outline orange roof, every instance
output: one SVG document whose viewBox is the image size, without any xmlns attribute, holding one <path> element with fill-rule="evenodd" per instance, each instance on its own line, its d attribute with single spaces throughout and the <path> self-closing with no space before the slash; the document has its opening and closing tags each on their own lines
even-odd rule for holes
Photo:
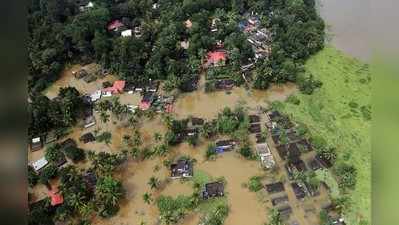
<svg viewBox="0 0 399 225">
<path fill-rule="evenodd" d="M 123 90 L 125 86 L 125 81 L 123 80 L 118 80 L 114 82 L 113 86 L 115 89 L 115 90 L 119 91 L 123 91 Z"/>
<path fill-rule="evenodd" d="M 64 200 L 62 195 L 59 192 L 57 188 L 53 188 L 55 189 L 49 191 L 48 194 L 51 199 L 51 205 L 54 206 L 58 205 L 63 203 Z"/>
<path fill-rule="evenodd" d="M 216 51 L 212 52 L 208 52 L 207 55 L 207 59 L 208 63 L 216 63 L 220 61 L 225 61 L 227 56 L 226 53 L 227 52 L 221 51 Z"/>
<path fill-rule="evenodd" d="M 123 92 L 125 85 L 126 82 L 123 80 L 119 80 L 115 81 L 112 87 L 104 88 L 103 91 L 106 92 L 111 91 L 109 92 L 115 93 L 119 92 Z"/>
</svg>

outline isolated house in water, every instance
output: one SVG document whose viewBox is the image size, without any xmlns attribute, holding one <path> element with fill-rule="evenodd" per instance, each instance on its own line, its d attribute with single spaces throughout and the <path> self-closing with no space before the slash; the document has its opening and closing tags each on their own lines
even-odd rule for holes
<svg viewBox="0 0 399 225">
<path fill-rule="evenodd" d="M 273 183 L 265 185 L 266 191 L 271 194 L 274 193 L 283 192 L 285 190 L 284 186 L 282 182 L 275 182 L 277 183 Z"/>
<path fill-rule="evenodd" d="M 220 197 L 224 196 L 224 184 L 221 182 L 212 182 L 214 183 L 209 183 L 205 184 L 205 188 L 202 194 L 202 196 L 204 200 L 215 197 Z"/>
<path fill-rule="evenodd" d="M 193 167 L 192 163 L 188 160 L 185 160 L 181 159 L 183 160 L 178 160 L 177 163 L 172 164 L 170 170 L 171 168 L 171 177 L 174 178 L 183 178 L 192 177 L 193 175 Z"/>
</svg>

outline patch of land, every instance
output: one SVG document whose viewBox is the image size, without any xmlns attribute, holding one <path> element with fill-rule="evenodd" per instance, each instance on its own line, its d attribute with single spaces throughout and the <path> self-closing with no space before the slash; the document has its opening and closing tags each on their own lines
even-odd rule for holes
<svg viewBox="0 0 399 225">
<path fill-rule="evenodd" d="M 370 106 L 371 96 L 371 87 L 370 74 L 368 66 L 352 58 L 346 57 L 339 51 L 331 47 L 326 48 L 308 60 L 305 67 L 307 72 L 312 73 L 315 78 L 323 82 L 323 86 L 312 95 L 296 94 L 300 101 L 299 105 L 284 103 L 282 110 L 291 115 L 294 120 L 302 122 L 308 126 L 313 134 L 320 135 L 326 139 L 328 143 L 337 148 L 338 156 L 340 158 L 353 163 L 357 169 L 357 184 L 351 195 L 351 207 L 345 215 L 348 224 L 359 224 L 363 220 L 370 222 L 371 164 L 370 122 L 362 112 L 362 107 Z"/>
</svg>

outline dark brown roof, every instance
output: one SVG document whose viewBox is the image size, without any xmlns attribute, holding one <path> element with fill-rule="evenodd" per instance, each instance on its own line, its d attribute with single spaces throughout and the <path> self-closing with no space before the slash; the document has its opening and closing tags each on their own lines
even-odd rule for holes
<svg viewBox="0 0 399 225">
<path fill-rule="evenodd" d="M 69 147 L 77 147 L 77 145 L 76 141 L 70 138 L 67 139 L 60 144 L 62 149 L 65 149 Z"/>
<path fill-rule="evenodd" d="M 95 141 L 95 136 L 90 132 L 88 133 L 86 133 L 79 138 L 80 141 L 86 143 Z"/>
<path fill-rule="evenodd" d="M 273 198 L 272 200 L 272 204 L 273 206 L 286 203 L 288 202 L 288 197 L 287 195 L 283 195 L 285 196 Z"/>
<path fill-rule="evenodd" d="M 261 131 L 261 125 L 259 124 L 251 124 L 249 128 L 249 132 L 252 133 L 260 133 Z"/>
<path fill-rule="evenodd" d="M 203 125 L 205 121 L 204 120 L 204 119 L 196 117 L 192 117 L 191 119 L 192 125 L 196 126 L 199 125 Z"/>
<path fill-rule="evenodd" d="M 251 123 L 259 123 L 260 121 L 260 117 L 257 115 L 249 115 L 250 124 Z"/>
<path fill-rule="evenodd" d="M 207 183 L 205 186 L 205 190 L 208 194 L 209 195 L 217 195 L 217 194 L 222 192 L 223 194 L 224 190 L 224 184 L 221 182 L 214 182 L 212 183 Z"/>
<path fill-rule="evenodd" d="M 297 183 L 291 183 L 291 185 L 295 194 L 296 198 L 298 199 L 302 199 L 306 196 L 304 188 Z"/>
<path fill-rule="evenodd" d="M 284 186 L 282 182 L 275 182 L 277 183 L 273 183 L 265 185 L 266 190 L 270 193 L 274 193 L 281 192 L 285 190 Z"/>
</svg>

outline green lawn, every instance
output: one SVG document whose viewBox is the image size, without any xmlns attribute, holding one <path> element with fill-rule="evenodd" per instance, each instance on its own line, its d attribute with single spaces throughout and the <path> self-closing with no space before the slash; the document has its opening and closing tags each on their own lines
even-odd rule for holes
<svg viewBox="0 0 399 225">
<path fill-rule="evenodd" d="M 323 86 L 312 95 L 297 94 L 301 102 L 298 106 L 291 103 L 284 103 L 283 111 L 291 115 L 294 120 L 306 123 L 313 134 L 321 135 L 333 146 L 337 148 L 339 159 L 353 163 L 357 169 L 358 175 L 358 181 L 354 191 L 350 194 L 352 202 L 352 207 L 345 216 L 350 225 L 354 225 L 363 224 L 359 221 L 368 221 L 367 224 L 370 224 L 371 166 L 371 152 L 370 129 L 371 123 L 367 116 L 367 111 L 365 107 L 369 107 L 371 103 L 371 77 L 368 66 L 352 58 L 346 57 L 339 51 L 332 47 L 327 47 L 305 63 L 306 71 L 313 74 L 315 78 L 323 82 Z"/>
</svg>

